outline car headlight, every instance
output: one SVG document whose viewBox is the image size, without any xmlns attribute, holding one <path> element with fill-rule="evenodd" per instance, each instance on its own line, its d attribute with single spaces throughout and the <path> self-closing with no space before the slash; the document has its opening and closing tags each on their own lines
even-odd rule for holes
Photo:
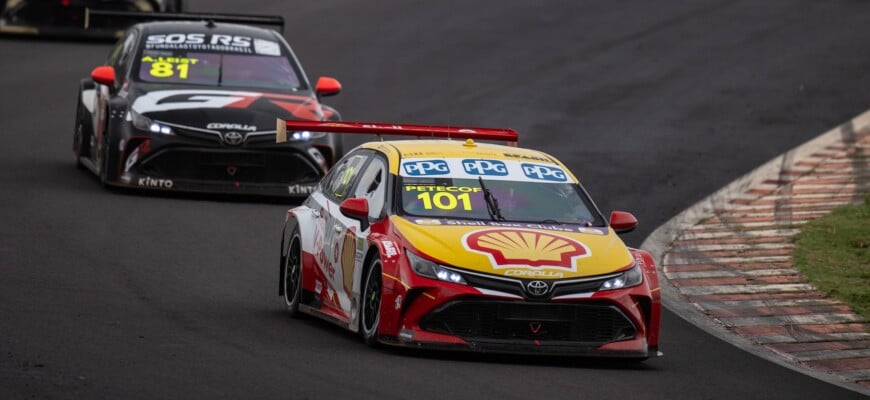
<svg viewBox="0 0 870 400">
<path fill-rule="evenodd" d="M 134 127 L 138 129 L 148 131 L 152 133 L 168 135 L 174 135 L 173 129 L 169 126 L 155 121 L 145 116 L 135 112 L 131 112 L 131 117 Z"/>
<path fill-rule="evenodd" d="M 296 131 L 289 136 L 290 140 L 295 141 L 306 141 L 320 138 L 325 136 L 327 134 L 323 132 L 297 131 Z"/>
<path fill-rule="evenodd" d="M 461 274 L 451 269 L 445 267 L 432 261 L 425 259 L 417 255 L 410 251 L 406 251 L 409 262 L 414 272 L 422 276 L 447 282 L 462 284 L 467 284 Z"/>
<path fill-rule="evenodd" d="M 635 263 L 633 267 L 617 276 L 606 281 L 600 286 L 599 290 L 612 290 L 626 288 L 636 286 L 643 282 L 643 274 L 638 264 Z"/>
</svg>

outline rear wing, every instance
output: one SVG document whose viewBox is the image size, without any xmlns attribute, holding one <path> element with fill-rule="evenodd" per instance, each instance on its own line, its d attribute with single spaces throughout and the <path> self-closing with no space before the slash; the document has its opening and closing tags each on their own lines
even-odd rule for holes
<svg viewBox="0 0 870 400">
<path fill-rule="evenodd" d="M 284 19 L 280 16 L 229 14 L 195 13 L 166 13 L 93 10 L 89 8 L 85 10 L 84 29 L 103 27 L 105 25 L 117 26 L 122 25 L 131 25 L 142 22 L 159 21 L 207 21 L 225 23 L 233 23 L 258 26 L 268 28 L 283 33 L 284 25 Z"/>
<path fill-rule="evenodd" d="M 518 133 L 512 129 L 494 128 L 466 127 L 403 124 L 372 122 L 334 122 L 295 120 L 285 120 L 278 118 L 276 128 L 276 142 L 280 143 L 288 141 L 287 131 L 301 131 L 358 134 L 393 135 L 456 139 L 468 139 L 505 141 L 508 145 L 516 146 L 518 139 Z"/>
</svg>

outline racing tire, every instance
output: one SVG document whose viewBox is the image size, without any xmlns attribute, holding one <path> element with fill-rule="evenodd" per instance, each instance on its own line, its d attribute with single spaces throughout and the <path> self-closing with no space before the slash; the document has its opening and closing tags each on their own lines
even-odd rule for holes
<svg viewBox="0 0 870 400">
<path fill-rule="evenodd" d="M 365 274 L 360 320 L 360 332 L 365 344 L 371 347 L 377 347 L 379 343 L 378 340 L 378 332 L 380 316 L 380 307 L 383 287 L 381 261 L 377 254 L 369 263 Z"/>
<path fill-rule="evenodd" d="M 283 296 L 285 305 L 290 316 L 298 319 L 301 315 L 299 307 L 302 291 L 301 241 L 297 230 L 295 228 L 288 245 L 287 254 L 284 258 L 283 289 Z"/>
<path fill-rule="evenodd" d="M 120 155 L 120 151 L 117 150 L 118 142 L 110 127 L 111 125 L 107 119 L 100 150 L 99 175 L 100 183 L 104 186 L 110 186 L 112 181 L 116 181 Z M 116 150 L 112 151 L 113 146 Z M 110 176 L 110 171 L 113 171 Z"/>
<path fill-rule="evenodd" d="M 90 141 L 85 136 L 81 114 L 81 101 L 79 98 L 79 105 L 77 109 L 76 122 L 75 122 L 73 142 L 73 151 L 75 155 L 75 164 L 78 169 L 84 169 L 84 165 L 81 160 L 82 157 L 88 157 L 90 149 Z"/>
</svg>

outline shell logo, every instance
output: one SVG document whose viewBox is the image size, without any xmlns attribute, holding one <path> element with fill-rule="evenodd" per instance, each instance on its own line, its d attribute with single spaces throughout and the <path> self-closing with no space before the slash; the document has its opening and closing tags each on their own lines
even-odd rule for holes
<svg viewBox="0 0 870 400">
<path fill-rule="evenodd" d="M 576 259 L 591 256 L 590 251 L 584 244 L 562 236 L 532 230 L 512 229 L 492 229 L 472 232 L 463 237 L 463 242 L 468 250 L 484 254 L 488 256 L 494 268 L 520 267 L 543 268 L 560 268 L 576 270 Z"/>
</svg>

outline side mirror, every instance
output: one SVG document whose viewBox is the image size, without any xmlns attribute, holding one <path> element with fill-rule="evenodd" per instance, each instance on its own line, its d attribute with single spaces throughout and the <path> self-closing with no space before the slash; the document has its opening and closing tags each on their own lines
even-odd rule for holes
<svg viewBox="0 0 870 400">
<path fill-rule="evenodd" d="M 115 72 L 113 66 L 99 66 L 92 70 L 91 75 L 92 79 L 96 82 L 105 85 L 109 86 L 114 87 L 115 83 Z"/>
<path fill-rule="evenodd" d="M 638 223 L 637 219 L 631 214 L 627 212 L 619 211 L 612 211 L 610 218 L 610 225 L 614 230 L 618 234 L 631 232 L 637 227 Z"/>
<path fill-rule="evenodd" d="M 341 90 L 342 87 L 338 80 L 330 77 L 319 77 L 316 86 L 316 93 L 320 96 L 330 96 L 338 94 Z"/>
<path fill-rule="evenodd" d="M 363 198 L 350 198 L 343 201 L 340 205 L 340 212 L 347 217 L 356 220 L 360 223 L 360 230 L 363 231 L 367 229 L 369 225 L 369 209 L 367 199 Z"/>
</svg>

